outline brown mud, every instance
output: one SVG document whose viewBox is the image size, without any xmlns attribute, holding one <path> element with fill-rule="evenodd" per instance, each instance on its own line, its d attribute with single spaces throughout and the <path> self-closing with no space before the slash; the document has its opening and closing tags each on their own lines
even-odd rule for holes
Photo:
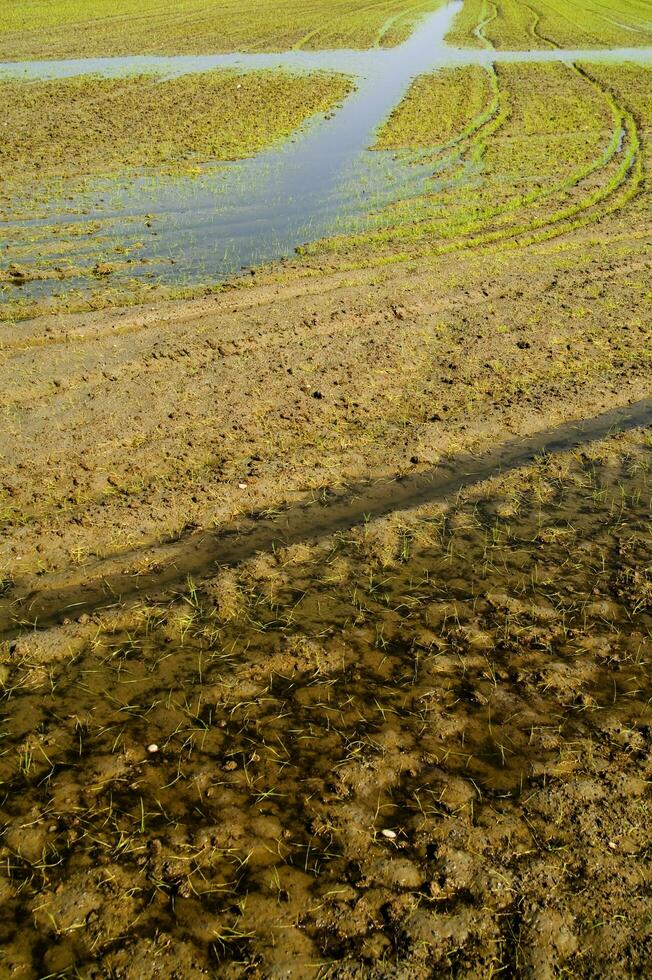
<svg viewBox="0 0 652 980">
<path fill-rule="evenodd" d="M 137 575 L 129 570 L 116 570 L 116 560 L 85 567 L 85 582 L 65 589 L 48 589 L 47 579 L 36 592 L 17 597 L 7 584 L 0 599 L 0 640 L 28 626 L 40 629 L 108 607 L 124 607 L 126 602 L 159 592 L 163 587 L 182 586 L 187 576 L 206 576 L 216 566 L 237 565 L 259 554 L 333 534 L 397 511 L 411 509 L 427 503 L 440 502 L 462 490 L 534 461 L 537 456 L 577 448 L 616 432 L 622 433 L 652 423 L 652 397 L 623 408 L 614 408 L 592 419 L 573 422 L 521 439 L 512 440 L 480 457 L 469 454 L 442 460 L 437 469 L 340 489 L 336 494 L 324 487 L 317 500 L 306 502 L 270 517 L 264 511 L 219 532 L 193 531 L 173 543 L 143 552 L 121 554 L 118 564 L 133 567 L 146 561 L 148 567 Z"/>
<path fill-rule="evenodd" d="M 650 435 L 638 430 L 572 454 L 552 455 L 465 493 L 454 502 L 375 521 L 312 546 L 295 545 L 223 570 L 168 602 L 111 610 L 42 632 L 28 632 L 2 646 L 4 754 L 0 758 L 5 826 L 1 849 L 0 974 L 15 977 L 337 977 L 528 976 L 648 976 L 652 967 L 650 828 L 652 623 Z"/>
<path fill-rule="evenodd" d="M 652 591 L 650 561 L 651 227 L 647 170 L 634 199 L 551 242 L 402 260 L 397 244 L 388 266 L 340 270 L 318 256 L 259 271 L 234 287 L 191 301 L 3 323 L 0 334 L 0 602 L 2 606 L 0 755 L 0 977 L 166 978 L 223 977 L 638 977 L 652 974 L 652 883 L 650 841 Z"/>
<path fill-rule="evenodd" d="M 448 455 L 487 453 L 490 447 L 647 398 L 651 390 L 649 276 L 652 263 L 644 221 L 629 229 L 625 218 L 602 222 L 602 242 L 586 232 L 556 243 L 510 252 L 444 256 L 418 267 L 408 263 L 377 271 L 306 274 L 289 266 L 251 277 L 252 286 L 197 300 L 4 324 L 1 332 L 0 453 L 0 578 L 24 595 L 39 588 L 42 577 L 74 571 L 82 581 L 88 564 L 166 543 L 192 530 L 229 527 L 248 514 L 291 508 L 314 493 L 433 469 Z"/>
</svg>

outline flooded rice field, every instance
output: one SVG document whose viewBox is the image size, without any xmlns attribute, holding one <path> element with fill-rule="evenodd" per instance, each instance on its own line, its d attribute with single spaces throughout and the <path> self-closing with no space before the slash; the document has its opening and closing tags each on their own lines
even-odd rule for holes
<svg viewBox="0 0 652 980">
<path fill-rule="evenodd" d="M 316 51 L 295 50 L 278 54 L 228 54 L 205 56 L 91 58 L 78 60 L 0 64 L 0 78 L 63 79 L 81 75 L 120 77 L 127 73 L 155 73 L 163 79 L 219 69 L 321 71 L 342 73 L 354 81 L 354 91 L 333 111 L 312 118 L 295 136 L 241 161 L 208 165 L 188 175 L 141 172 L 117 179 L 88 179 L 83 189 L 64 182 L 53 196 L 29 186 L 30 200 L 16 200 L 0 221 L 0 232 L 11 245 L 6 253 L 9 264 L 1 299 L 10 304 L 66 297 L 79 298 L 110 286 L 114 291 L 158 287 L 180 290 L 201 284 L 213 285 L 245 269 L 291 256 L 298 247 L 329 237 L 392 230 L 396 219 L 390 205 L 420 200 L 454 188 L 463 189 L 483 171 L 477 158 L 465 159 L 464 146 L 454 147 L 443 160 L 433 159 L 432 149 L 382 150 L 374 146 L 379 127 L 401 102 L 415 78 L 438 69 L 479 66 L 492 73 L 494 64 L 516 62 L 572 64 L 581 61 L 652 63 L 652 48 L 508 51 L 457 49 L 443 40 L 463 6 L 455 1 L 424 17 L 411 36 L 398 47 L 366 50 Z M 487 106 L 480 121 L 491 122 L 501 116 L 498 103 Z"/>
<path fill-rule="evenodd" d="M 316 0 L 295 16 L 286 0 L 218 0 L 187 0 L 169 13 L 153 0 L 91 1 L 33 2 L 25 31 L 15 10 L 1 12 L 0 64 L 5 120 L 0 201 L 0 727 L 0 980 L 127 980 L 257 978 L 633 978 L 652 976 L 652 680 L 652 210 L 652 26 L 643 0 L 589 7 L 583 0 L 437 2 Z"/>
<path fill-rule="evenodd" d="M 40 243 L 57 236 L 57 227 L 102 221 L 101 258 L 114 244 L 127 245 L 145 239 L 138 251 L 141 269 L 128 268 L 122 275 L 141 276 L 165 283 L 218 280 L 241 269 L 292 254 L 296 246 L 345 228 L 351 230 L 369 210 L 408 193 L 411 182 L 417 191 L 432 177 L 432 167 L 408 167 L 389 153 L 369 153 L 375 131 L 404 94 L 412 77 L 432 66 L 442 48 L 444 32 L 461 4 L 452 4 L 425 19 L 421 27 L 400 48 L 367 52 L 291 52 L 279 55 L 226 55 L 204 58 L 93 60 L 79 63 L 4 66 L 4 70 L 33 77 L 58 77 L 83 72 L 159 71 L 164 75 L 202 71 L 212 68 L 258 69 L 262 68 L 329 69 L 356 76 L 356 90 L 330 118 L 315 119 L 298 138 L 233 165 L 211 168 L 199 178 L 138 178 L 123 187 L 110 182 L 98 191 L 91 190 L 89 196 L 69 203 L 63 215 L 57 200 L 54 213 L 19 223 L 21 233 L 30 235 L 30 250 L 37 255 Z M 58 280 L 27 281 L 19 286 L 23 295 L 37 298 L 62 288 Z M 75 253 L 64 229 L 61 253 L 48 255 L 49 264 L 75 263 Z M 84 283 L 73 276 L 66 279 L 66 289 L 78 287 Z M 89 237 L 82 236 L 81 247 L 88 265 Z M 142 215 L 156 216 L 143 235 Z M 12 221 L 4 225 L 5 234 L 12 230 Z"/>
<path fill-rule="evenodd" d="M 650 438 L 636 430 L 566 455 L 553 454 L 439 505 L 423 505 L 324 539 L 258 554 L 238 566 L 208 568 L 169 599 L 75 616 L 59 627 L 20 635 L 2 644 L 4 813 L 1 972 L 18 977 L 377 976 L 492 975 L 500 970 L 530 976 L 646 975 L 652 965 L 648 781 L 652 773 L 649 661 L 652 651 Z"/>
</svg>

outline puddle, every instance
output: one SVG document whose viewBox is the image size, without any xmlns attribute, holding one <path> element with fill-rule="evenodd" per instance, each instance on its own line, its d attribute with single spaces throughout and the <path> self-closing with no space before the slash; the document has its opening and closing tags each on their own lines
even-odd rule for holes
<svg viewBox="0 0 652 980">
<path fill-rule="evenodd" d="M 90 269 L 115 248 L 137 248 L 138 261 L 111 276 L 112 285 L 139 280 L 168 286 L 218 282 L 243 269 L 289 256 L 298 246 L 334 234 L 381 226 L 392 219 L 381 214 L 385 205 L 439 189 L 428 154 L 396 155 L 389 151 L 370 151 L 378 127 L 401 101 L 414 77 L 446 66 L 489 65 L 496 61 L 571 62 L 579 60 L 652 62 L 652 50 L 495 52 L 454 49 L 443 40 L 462 3 L 452 3 L 425 18 L 409 39 L 398 48 L 363 51 L 293 51 L 277 54 L 118 58 L 0 64 L 0 76 L 34 78 L 58 78 L 87 73 L 110 75 L 147 71 L 167 76 L 219 68 L 259 69 L 270 68 L 340 71 L 354 78 L 357 90 L 328 118 L 314 118 L 299 135 L 248 160 L 207 168 L 201 177 L 136 177 L 128 181 L 99 181 L 94 190 L 65 203 L 70 213 L 60 213 L 55 206 L 36 220 L 0 222 L 0 234 L 27 236 L 33 256 L 46 247 L 49 267 L 81 265 Z M 89 288 L 87 276 L 65 280 L 42 279 L 10 287 L 3 300 L 39 298 Z M 102 221 L 102 241 L 94 244 L 92 234 L 73 241 L 66 235 L 64 225 Z M 462 168 L 454 180 L 468 180 L 468 169 Z M 145 227 L 143 215 L 156 216 Z M 54 243 L 61 234 L 60 251 Z"/>
<path fill-rule="evenodd" d="M 566 462 L 548 459 L 445 511 L 338 535 L 320 548 L 280 550 L 190 588 L 172 604 L 153 604 L 81 624 L 20 637 L 4 656 L 3 748 L 0 771 L 6 789 L 3 845 L 3 963 L 29 978 L 101 967 L 105 975 L 200 977 L 205 970 L 227 976 L 351 976 L 355 965 L 378 976 L 465 973 L 471 962 L 485 975 L 531 956 L 586 969 L 603 976 L 626 945 L 632 976 L 645 974 L 640 937 L 649 903 L 644 900 L 649 832 L 643 802 L 651 759 L 649 666 L 652 622 L 649 446 L 630 440 Z M 550 946 L 532 910 L 549 907 L 553 880 L 555 914 L 574 941 Z M 602 922 L 618 916 L 618 950 L 602 942 Z M 614 889 L 613 861 L 622 873 L 624 854 L 628 880 Z M 582 881 L 589 866 L 592 898 L 588 906 Z"/>
</svg>

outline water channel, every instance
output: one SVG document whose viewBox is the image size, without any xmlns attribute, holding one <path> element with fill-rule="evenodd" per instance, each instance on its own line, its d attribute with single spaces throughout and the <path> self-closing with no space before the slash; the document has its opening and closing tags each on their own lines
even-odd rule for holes
<svg viewBox="0 0 652 980">
<path fill-rule="evenodd" d="M 50 266 L 93 263 L 93 240 L 82 234 L 77 243 L 61 226 L 100 222 L 98 259 L 117 246 L 128 249 L 137 243 L 139 261 L 129 268 L 128 276 L 168 285 L 217 282 L 243 269 L 289 256 L 303 243 L 382 222 L 383 205 L 412 198 L 437 187 L 438 176 L 428 155 L 397 156 L 394 152 L 371 150 L 377 129 L 401 101 L 415 77 L 441 68 L 511 61 L 564 62 L 587 60 L 652 62 L 652 49 L 507 51 L 468 50 L 451 47 L 443 41 L 463 3 L 453 1 L 426 17 L 404 44 L 391 49 L 352 50 L 161 57 L 124 57 L 0 64 L 0 77 L 40 79 L 92 74 L 106 77 L 147 72 L 166 77 L 225 68 L 242 70 L 281 69 L 303 72 L 322 70 L 342 72 L 354 80 L 355 89 L 336 111 L 310 119 L 299 134 L 248 159 L 206 167 L 201 176 L 136 175 L 128 180 L 98 180 L 90 190 L 67 201 L 64 213 L 59 199 L 31 218 L 0 221 L 0 240 L 10 244 L 13 236 L 30 239 L 30 257 L 46 247 Z M 9 289 L 4 298 L 35 298 L 85 286 L 88 280 L 74 277 L 64 280 L 34 280 Z M 155 215 L 148 228 L 142 217 Z"/>
</svg>

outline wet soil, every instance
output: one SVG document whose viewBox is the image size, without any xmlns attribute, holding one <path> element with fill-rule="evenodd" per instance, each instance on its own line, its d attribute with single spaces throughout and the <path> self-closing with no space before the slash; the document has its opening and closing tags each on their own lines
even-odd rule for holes
<svg viewBox="0 0 652 980">
<path fill-rule="evenodd" d="M 107 79 L 94 75 L 43 81 L 0 79 L 0 97 L 5 105 L 4 120 L 6 130 L 0 151 L 3 180 L 0 196 L 0 215 L 15 234 L 14 222 L 24 212 L 32 219 L 47 210 L 54 225 L 57 212 L 67 213 L 67 220 L 71 222 L 91 178 L 116 177 L 127 183 L 146 173 L 153 184 L 157 173 L 191 173 L 207 161 L 232 161 L 253 155 L 293 134 L 311 116 L 333 110 L 351 90 L 344 77 L 322 73 L 298 76 L 283 72 L 239 72 L 224 70 L 172 77 L 142 74 Z M 0 282 L 7 281 L 7 272 L 1 269 Z M 33 273 L 31 265 L 23 271 L 25 277 Z M 27 223 L 35 234 L 34 221 Z"/>
<path fill-rule="evenodd" d="M 446 500 L 454 494 L 551 454 L 589 446 L 606 435 L 652 425 L 652 397 L 623 408 L 610 409 L 592 419 L 569 423 L 524 438 L 514 439 L 480 456 L 469 454 L 445 458 L 435 470 L 410 473 L 399 478 L 360 483 L 335 492 L 324 489 L 317 500 L 308 500 L 293 508 L 274 512 L 262 511 L 217 532 L 189 532 L 176 541 L 148 550 L 146 568 L 142 565 L 144 556 L 141 550 L 120 556 L 120 569 L 112 559 L 85 566 L 84 584 L 54 588 L 45 576 L 37 589 L 23 596 L 7 581 L 0 599 L 0 638 L 11 638 L 30 625 L 38 629 L 117 605 L 123 608 L 138 598 L 177 589 L 190 576 L 205 575 L 214 565 L 235 566 L 262 552 L 273 552 L 278 548 L 312 541 L 395 512 Z M 128 569 L 138 564 L 141 568 L 136 576 Z"/>
<path fill-rule="evenodd" d="M 3 643 L 3 798 L 1 970 L 6 976 L 171 977 L 230 976 L 488 976 L 500 970 L 516 976 L 644 976 L 652 967 L 648 781 L 652 773 L 649 664 L 652 628 L 650 430 L 610 439 L 580 453 L 552 456 L 482 486 L 453 503 L 395 515 L 309 546 L 294 545 L 188 584 L 175 600 L 110 611 Z"/>
<path fill-rule="evenodd" d="M 429 473 L 445 457 L 463 452 L 484 453 L 494 445 L 649 398 L 651 373 L 645 291 L 651 264 L 644 223 L 628 232 L 617 218 L 602 223 L 603 245 L 581 234 L 565 243 L 516 252 L 443 257 L 415 270 L 399 265 L 383 271 L 307 277 L 292 269 L 252 277 L 252 287 L 194 301 L 75 316 L 49 318 L 3 326 L 0 355 L 5 383 L 0 394 L 2 475 L 0 479 L 0 576 L 20 596 L 50 585 L 67 588 L 88 579 L 88 567 L 109 557 L 135 576 L 158 559 L 148 552 L 193 530 L 229 528 L 241 518 L 290 508 L 317 495 L 407 474 Z"/>
<path fill-rule="evenodd" d="M 369 265 L 341 271 L 325 254 L 283 263 L 190 301 L 4 323 L 0 332 L 0 616 L 1 747 L 0 756 L 0 976 L 118 978 L 511 976 L 641 977 L 652 973 L 650 842 L 652 585 L 650 559 L 651 230 L 647 170 L 640 165 L 634 196 L 550 241 L 410 258 L 394 242 Z M 640 125 L 640 160 L 647 157 L 648 131 Z"/>
<path fill-rule="evenodd" d="M 14 61 L 28 57 L 53 59 L 127 54 L 131 53 L 164 54 L 245 51 L 273 51 L 291 48 L 315 50 L 346 46 L 363 49 L 400 44 L 424 14 L 438 7 L 441 0 L 429 0 L 415 5 L 413 0 L 379 0 L 372 5 L 360 0 L 323 0 L 299 7 L 291 0 L 187 0 L 178 8 L 162 7 L 157 0 L 69 0 L 66 4 L 53 7 L 49 0 L 35 0 L 27 11 L 8 3 L 0 12 L 0 58 Z"/>
<path fill-rule="evenodd" d="M 461 4 L 449 3 L 424 19 L 409 39 L 397 48 L 169 58 L 151 62 L 145 57 L 28 63 L 4 66 L 22 80 L 0 82 L 0 94 L 8 103 L 7 170 L 3 199 L 8 218 L 0 224 L 10 240 L 0 270 L 0 320 L 146 301 L 161 288 L 174 295 L 197 295 L 244 270 L 300 251 L 306 263 L 354 266 L 394 262 L 395 255 L 466 249 L 484 243 L 525 242 L 557 235 L 575 226 L 598 222 L 604 213 L 627 204 L 640 190 L 647 141 L 650 50 L 465 52 L 447 46 L 443 37 Z M 619 60 L 618 69 L 576 70 L 575 61 Z M 311 121 L 285 143 L 267 146 L 312 114 Z M 354 92 L 344 79 L 314 73 L 319 68 L 353 77 Z M 220 166 L 217 161 L 244 157 L 263 146 L 269 147 L 251 159 Z M 549 61 L 556 64 L 493 65 L 493 61 Z M 303 80 L 286 73 L 295 69 L 314 72 Z M 641 65 L 639 72 L 621 64 L 630 58 Z M 459 67 L 418 78 L 445 65 Z M 140 72 L 135 80 L 120 77 L 126 72 Z"/>
</svg>

